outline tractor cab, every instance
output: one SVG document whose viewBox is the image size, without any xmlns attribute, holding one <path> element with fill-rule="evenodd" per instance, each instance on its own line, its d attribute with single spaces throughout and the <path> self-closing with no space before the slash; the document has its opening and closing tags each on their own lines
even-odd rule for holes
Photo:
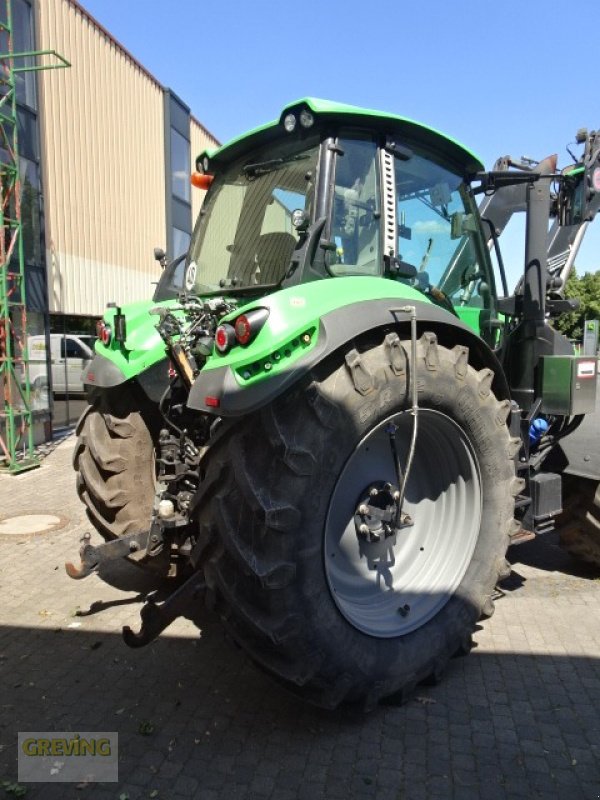
<svg viewBox="0 0 600 800">
<path fill-rule="evenodd" d="M 307 98 L 286 108 L 279 119 L 215 151 L 200 154 L 196 166 L 209 190 L 196 225 L 184 269 L 177 263 L 181 289 L 197 296 L 218 295 L 257 297 L 278 289 L 322 279 L 362 276 L 380 277 L 409 284 L 434 302 L 462 318 L 476 333 L 486 336 L 485 326 L 495 315 L 495 291 L 493 274 L 469 180 L 483 166 L 470 152 L 443 134 L 406 119 Z M 336 291 L 332 284 L 325 290 Z"/>
</svg>

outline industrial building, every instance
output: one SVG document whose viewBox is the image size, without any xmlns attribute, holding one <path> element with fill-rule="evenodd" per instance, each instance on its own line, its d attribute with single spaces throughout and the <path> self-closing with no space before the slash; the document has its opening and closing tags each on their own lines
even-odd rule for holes
<svg viewBox="0 0 600 800">
<path fill-rule="evenodd" d="M 18 142 L 27 337 L 37 346 L 30 348 L 33 422 L 37 440 L 50 434 L 53 413 L 52 372 L 82 354 L 64 334 L 94 335 L 96 319 L 110 301 L 126 302 L 149 297 L 161 267 L 153 259 L 153 247 L 162 247 L 170 259 L 186 251 L 203 194 L 190 188 L 189 176 L 197 153 L 219 143 L 193 114 L 185 102 L 159 81 L 75 0 L 3 0 L 0 21 L 3 54 L 7 52 L 9 36 L 13 53 L 45 51 L 45 55 L 29 56 L 13 63 L 28 67 L 52 66 L 51 50 L 70 63 L 70 68 L 14 72 Z M 63 334 L 63 341 L 58 350 L 50 348 L 50 335 Z M 9 62 L 5 59 L 2 72 L 7 75 Z"/>
</svg>

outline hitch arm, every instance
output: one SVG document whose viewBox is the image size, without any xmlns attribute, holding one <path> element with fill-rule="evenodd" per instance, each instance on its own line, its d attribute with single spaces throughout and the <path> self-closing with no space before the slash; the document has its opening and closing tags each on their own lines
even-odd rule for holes
<svg viewBox="0 0 600 800">
<path fill-rule="evenodd" d="M 139 632 L 135 633 L 129 626 L 124 626 L 122 630 L 123 639 L 129 647 L 138 648 L 146 645 L 159 636 L 177 617 L 182 616 L 194 600 L 205 588 L 204 578 L 201 572 L 196 572 L 187 580 L 161 604 L 156 603 L 157 592 L 150 593 L 146 598 L 146 602 L 141 611 L 142 624 Z"/>
<path fill-rule="evenodd" d="M 96 546 L 90 544 L 90 533 L 85 533 L 81 541 L 80 556 L 81 564 L 77 566 L 70 562 L 65 563 L 66 572 L 72 579 L 81 579 L 89 575 L 105 562 L 126 557 L 147 547 L 149 531 L 129 534 Z"/>
</svg>

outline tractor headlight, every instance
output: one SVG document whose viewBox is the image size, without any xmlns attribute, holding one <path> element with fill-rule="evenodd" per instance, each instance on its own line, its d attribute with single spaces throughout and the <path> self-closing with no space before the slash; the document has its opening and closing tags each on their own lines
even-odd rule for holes
<svg viewBox="0 0 600 800">
<path fill-rule="evenodd" d="M 291 217 L 291 222 L 294 228 L 300 232 L 305 231 L 308 226 L 309 220 L 309 216 L 305 209 L 297 209 L 292 212 Z"/>
<path fill-rule="evenodd" d="M 199 173 L 204 174 L 208 174 L 210 167 L 210 162 L 208 157 L 209 156 L 205 155 L 201 157 L 199 156 L 196 160 L 196 169 Z"/>
<path fill-rule="evenodd" d="M 314 117 L 312 113 L 307 109 L 303 109 L 300 113 L 299 119 L 300 125 L 304 128 L 310 128 L 314 123 Z"/>
<path fill-rule="evenodd" d="M 297 122 L 295 114 L 290 113 L 285 116 L 283 122 L 284 128 L 286 132 L 291 133 L 295 130 Z"/>
</svg>

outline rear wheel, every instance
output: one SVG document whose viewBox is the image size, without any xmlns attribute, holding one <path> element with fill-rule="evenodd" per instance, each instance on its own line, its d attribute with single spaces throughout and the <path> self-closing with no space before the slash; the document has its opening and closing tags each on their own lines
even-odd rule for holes
<svg viewBox="0 0 600 800">
<path fill-rule="evenodd" d="M 403 696 L 423 679 L 440 674 L 452 654 L 467 647 L 477 619 L 493 610 L 492 596 L 499 574 L 504 574 L 517 483 L 512 458 L 515 446 L 505 424 L 510 404 L 497 401 L 491 390 L 493 372 L 473 370 L 465 347 L 449 350 L 437 345 L 434 334 L 424 334 L 418 345 L 419 432 L 403 510 L 413 523 L 392 531 L 380 529 L 397 484 L 389 432 L 394 425 L 400 461 L 405 464 L 411 434 L 409 344 L 390 334 L 384 342 L 346 353 L 344 361 L 322 366 L 311 380 L 239 425 L 236 432 L 208 453 L 199 535 L 213 543 L 205 568 L 209 599 L 233 636 L 259 665 L 316 704 L 332 708 L 345 701 L 371 705 L 387 695 Z"/>
<path fill-rule="evenodd" d="M 600 567 L 600 484 L 594 480 L 569 475 L 565 475 L 563 479 L 563 512 L 557 521 L 561 546 L 574 556 L 588 563 Z"/>
</svg>

